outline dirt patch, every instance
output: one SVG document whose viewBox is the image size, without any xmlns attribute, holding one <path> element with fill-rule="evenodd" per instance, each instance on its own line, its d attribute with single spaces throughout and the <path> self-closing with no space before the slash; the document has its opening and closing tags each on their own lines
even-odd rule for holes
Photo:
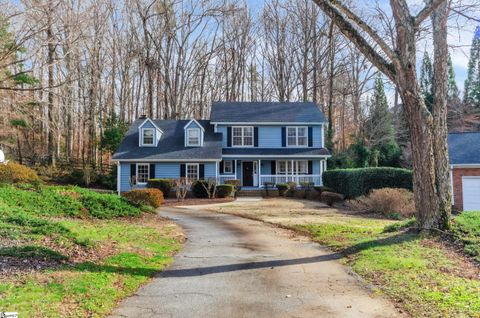
<svg viewBox="0 0 480 318">
<path fill-rule="evenodd" d="M 171 198 L 165 199 L 164 204 L 163 202 L 162 206 L 175 206 L 196 205 L 206 205 L 211 204 L 222 203 L 233 202 L 235 198 L 228 197 L 230 198 L 221 198 L 209 199 L 191 198 L 187 198 L 183 201 L 179 201 L 175 198 Z"/>
</svg>

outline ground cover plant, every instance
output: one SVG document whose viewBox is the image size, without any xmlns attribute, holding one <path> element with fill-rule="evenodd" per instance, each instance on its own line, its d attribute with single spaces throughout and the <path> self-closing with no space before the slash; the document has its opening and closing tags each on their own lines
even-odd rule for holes
<svg viewBox="0 0 480 318">
<path fill-rule="evenodd" d="M 174 252 L 179 248 L 181 241 L 179 230 L 174 224 L 161 219 L 150 213 L 143 212 L 149 208 L 133 206 L 122 197 L 109 194 L 101 194 L 75 187 L 43 186 L 37 189 L 24 185 L 2 185 L 0 190 L 0 255 L 2 259 L 0 275 L 0 308 L 10 311 L 18 311 L 22 317 L 96 317 L 108 314 L 121 299 L 134 293 L 136 289 L 169 263 Z"/>
</svg>

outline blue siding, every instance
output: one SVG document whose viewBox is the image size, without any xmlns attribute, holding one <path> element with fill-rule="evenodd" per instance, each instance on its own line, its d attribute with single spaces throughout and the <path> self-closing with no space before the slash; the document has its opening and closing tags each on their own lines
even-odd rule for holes
<svg viewBox="0 0 480 318">
<path fill-rule="evenodd" d="M 262 148 L 281 148 L 282 146 L 281 126 L 259 126 L 259 147 Z"/>
<path fill-rule="evenodd" d="M 261 163 L 261 174 L 264 175 L 271 175 L 271 160 L 262 160 Z"/>
<path fill-rule="evenodd" d="M 175 162 L 156 162 L 155 165 L 155 178 L 175 178 L 175 179 L 180 177 L 180 165 L 183 163 Z M 121 174 L 120 191 L 122 192 L 131 190 L 130 181 L 130 163 L 121 163 Z M 205 168 L 205 178 L 214 177 L 216 176 L 215 172 L 216 168 L 215 162 L 206 162 L 208 163 L 203 163 Z M 137 186 L 135 188 L 142 188 L 146 186 Z"/>
<path fill-rule="evenodd" d="M 282 148 L 282 140 L 281 131 L 283 126 L 276 126 L 264 125 L 262 126 L 258 126 L 259 142 L 259 148 Z M 323 139 L 323 125 L 310 126 L 313 127 L 313 148 L 320 148 L 324 146 Z M 227 148 L 227 126 L 219 125 L 217 127 L 217 132 L 222 133 L 223 136 L 222 141 L 222 147 Z"/>
</svg>

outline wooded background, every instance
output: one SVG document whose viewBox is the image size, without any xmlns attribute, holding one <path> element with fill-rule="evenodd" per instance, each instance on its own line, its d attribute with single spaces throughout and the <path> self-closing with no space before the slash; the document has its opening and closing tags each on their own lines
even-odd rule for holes
<svg viewBox="0 0 480 318">
<path fill-rule="evenodd" d="M 331 123 L 326 133 L 326 146 L 337 154 L 330 163 L 334 166 L 367 166 L 372 165 L 411 166 L 409 140 L 401 103 L 395 88 L 339 31 L 333 22 L 310 0 L 269 0 L 252 9 L 245 3 L 210 0 L 199 1 L 189 0 L 162 1 L 148 0 L 25 0 L 0 2 L 0 147 L 17 160 L 31 164 L 74 164 L 102 168 L 130 123 L 142 114 L 159 119 L 209 118 L 211 101 L 316 101 Z M 468 78 L 463 93 L 457 88 L 453 68 L 450 61 L 448 110 L 450 130 L 478 130 L 478 110 L 480 106 L 480 27 L 472 42 Z M 390 15 L 380 5 L 356 10 L 383 31 L 381 35 L 388 44 L 395 48 L 394 25 Z M 421 65 L 419 77 L 427 105 L 432 98 L 432 52 L 426 50 Z M 420 30 L 420 39 L 429 37 L 429 25 Z M 477 7 L 459 7 L 451 14 L 457 14 Z M 394 95 L 389 105 L 385 88 Z"/>
</svg>

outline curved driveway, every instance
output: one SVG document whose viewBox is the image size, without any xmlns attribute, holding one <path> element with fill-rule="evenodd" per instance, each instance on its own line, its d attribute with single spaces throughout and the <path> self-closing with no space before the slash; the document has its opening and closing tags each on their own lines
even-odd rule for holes
<svg viewBox="0 0 480 318">
<path fill-rule="evenodd" d="M 176 255 L 174 263 L 131 297 L 123 301 L 111 317 L 269 317 L 398 317 L 399 313 L 390 302 L 371 293 L 352 275 L 338 261 L 339 256 L 305 239 L 296 237 L 292 232 L 270 226 L 263 223 L 234 216 L 188 209 L 162 209 L 160 215 L 170 218 L 183 227 L 189 239 L 180 253 Z"/>
</svg>

